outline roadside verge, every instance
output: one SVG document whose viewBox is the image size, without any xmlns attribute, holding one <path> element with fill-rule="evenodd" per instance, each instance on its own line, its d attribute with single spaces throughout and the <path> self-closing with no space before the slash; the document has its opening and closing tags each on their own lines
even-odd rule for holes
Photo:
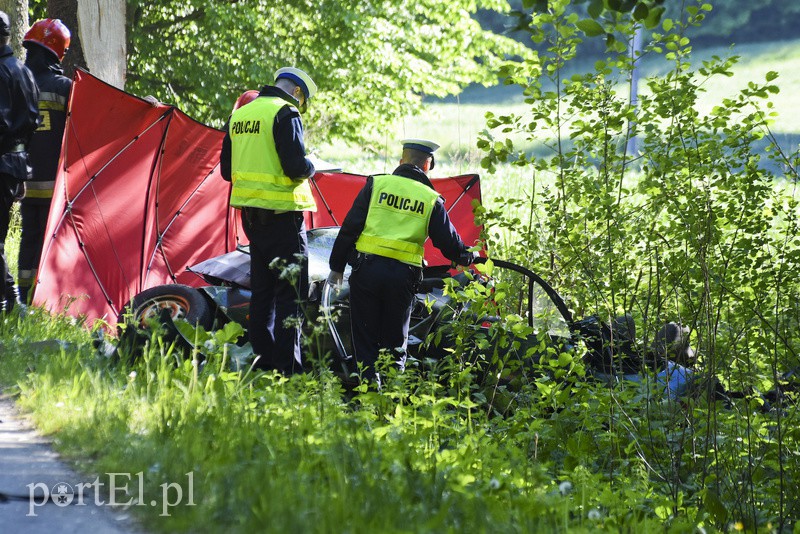
<svg viewBox="0 0 800 534">
<path fill-rule="evenodd" d="M 49 446 L 48 442 L 18 410 L 12 398 L 0 390 L 0 531 L 51 534 L 55 532 L 90 532 L 94 534 L 133 534 L 142 532 L 128 513 L 106 505 L 91 483 L 69 468 Z"/>
</svg>

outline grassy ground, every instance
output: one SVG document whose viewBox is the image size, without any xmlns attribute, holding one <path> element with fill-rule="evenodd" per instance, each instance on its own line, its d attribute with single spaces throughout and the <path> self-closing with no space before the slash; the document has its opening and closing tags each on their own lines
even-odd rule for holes
<svg viewBox="0 0 800 534">
<path fill-rule="evenodd" d="M 382 391 L 364 387 L 346 394 L 338 380 L 321 367 L 318 373 L 287 379 L 270 374 L 229 372 L 224 349 L 201 363 L 195 358 L 184 359 L 156 339 L 134 364 L 103 357 L 94 352 L 88 335 L 64 320 L 45 319 L 36 313 L 22 322 L 0 321 L 0 339 L 16 338 L 16 343 L 5 347 L 0 368 L 0 384 L 11 384 L 40 429 L 53 437 L 55 445 L 90 481 L 98 479 L 109 487 L 111 472 L 123 483 L 114 496 L 152 532 L 589 532 L 605 526 L 639 532 L 663 532 L 663 521 L 653 509 L 669 497 L 655 495 L 643 480 L 626 479 L 638 489 L 620 494 L 609 481 L 582 466 L 586 446 L 572 436 L 574 429 L 593 425 L 580 408 L 596 394 L 575 387 L 569 396 L 575 405 L 550 422 L 536 415 L 554 402 L 563 402 L 567 381 L 580 380 L 570 357 L 554 365 L 561 371 L 561 384 L 544 384 L 530 396 L 501 388 L 481 387 L 467 364 L 451 377 L 425 377 L 410 366 L 404 374 L 386 372 Z M 31 347 L 24 339 L 41 335 L 64 337 L 69 344 Z M 695 517 L 670 522 L 681 530 L 703 522 Z M 494 409 L 513 403 L 518 409 L 498 418 Z M 630 507 L 642 511 L 632 517 Z"/>
<path fill-rule="evenodd" d="M 603 523 L 601 514 L 572 516 L 571 508 L 586 505 L 591 481 L 582 475 L 564 492 L 539 463 L 529 461 L 532 438 L 524 413 L 506 419 L 493 417 L 491 406 L 472 398 L 509 399 L 504 390 L 481 387 L 467 367 L 452 379 L 425 377 L 412 366 L 403 374 L 386 370 L 382 392 L 365 387 L 347 392 L 321 361 L 318 372 L 288 379 L 274 375 L 231 371 L 225 348 L 200 361 L 195 354 L 183 355 L 156 336 L 135 361 L 98 354 L 87 331 L 68 318 L 51 318 L 34 309 L 28 315 L 0 319 L 0 380 L 5 392 L 19 393 L 19 400 L 43 433 L 51 436 L 57 449 L 86 477 L 81 483 L 99 479 L 109 490 L 111 472 L 122 482 L 113 496 L 103 494 L 104 500 L 128 503 L 128 509 L 152 532 L 392 532 L 503 531 L 548 532 L 569 527 L 581 531 Z M 553 446 L 541 442 L 541 455 Z"/>
</svg>

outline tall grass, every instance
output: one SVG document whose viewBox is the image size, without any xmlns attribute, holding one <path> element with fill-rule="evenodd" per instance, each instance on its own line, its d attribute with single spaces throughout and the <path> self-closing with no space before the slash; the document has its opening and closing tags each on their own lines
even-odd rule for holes
<svg viewBox="0 0 800 534">
<path fill-rule="evenodd" d="M 3 383 L 16 382 L 21 406 L 31 411 L 38 428 L 53 437 L 58 448 L 76 463 L 87 481 L 112 473 L 128 474 L 133 483 L 115 496 L 140 518 L 149 530 L 169 532 L 379 532 L 510 531 L 543 532 L 600 524 L 602 518 L 588 519 L 582 509 L 588 502 L 592 479 L 572 481 L 577 496 L 558 489 L 559 481 L 535 459 L 537 434 L 529 429 L 526 418 L 492 419 L 469 397 L 451 397 L 440 382 L 426 380 L 413 372 L 389 377 L 380 393 L 371 388 L 346 396 L 338 379 L 326 372 L 287 379 L 279 375 L 229 371 L 224 352 L 201 363 L 195 358 L 184 359 L 156 338 L 135 365 L 127 365 L 98 356 L 87 343 L 34 354 L 21 350 L 4 354 Z M 169 484 L 183 484 L 184 502 L 169 508 L 161 488 Z M 192 501 L 188 501 L 188 479 L 192 479 Z"/>
</svg>

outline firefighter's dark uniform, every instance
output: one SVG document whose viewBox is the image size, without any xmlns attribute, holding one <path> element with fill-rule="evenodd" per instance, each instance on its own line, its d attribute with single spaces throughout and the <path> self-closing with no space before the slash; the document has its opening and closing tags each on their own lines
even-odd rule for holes
<svg viewBox="0 0 800 534">
<path fill-rule="evenodd" d="M 10 221 L 10 210 L 15 199 L 20 194 L 23 182 L 29 178 L 30 168 L 27 150 L 27 144 L 38 124 L 39 113 L 37 105 L 39 92 L 31 72 L 14 56 L 11 48 L 6 45 L 0 48 L 0 309 L 10 310 L 16 302 L 16 289 L 6 261 L 4 247 Z"/>
<path fill-rule="evenodd" d="M 37 44 L 27 45 L 26 66 L 30 69 L 39 88 L 39 102 L 40 124 L 29 144 L 28 149 L 33 169 L 32 178 L 26 184 L 26 193 L 21 202 L 20 209 L 22 227 L 18 266 L 18 284 L 20 292 L 20 299 L 24 304 L 29 298 L 29 292 L 36 278 L 53 191 L 66 119 L 67 103 L 71 86 L 71 80 L 63 75 L 61 64 L 55 54 Z"/>
<path fill-rule="evenodd" d="M 303 211 L 317 211 L 308 180 L 315 173 L 314 165 L 305 156 L 303 129 L 296 100 L 278 87 L 264 86 L 255 100 L 235 110 L 230 119 L 221 154 L 221 175 L 232 183 L 230 206 L 242 209 L 243 228 L 250 241 L 251 267 L 251 297 L 248 333 L 254 352 L 262 357 L 255 364 L 261 369 L 275 369 L 287 374 L 302 371 L 301 340 L 301 327 L 303 319 L 303 305 L 308 295 L 307 239 Z M 291 280 L 282 278 L 280 265 L 269 266 L 274 260 L 301 267 Z M 284 326 L 285 319 L 290 319 L 291 325 Z"/>
<path fill-rule="evenodd" d="M 402 164 L 390 175 L 381 175 L 368 178 L 366 185 L 359 193 L 345 219 L 332 249 L 329 264 L 332 271 L 342 273 L 348 260 L 356 252 L 349 281 L 352 336 L 356 360 L 364 365 L 366 378 L 375 378 L 375 364 L 381 350 L 394 351 L 402 361 L 406 347 L 413 299 L 422 275 L 424 241 L 429 235 L 433 244 L 450 260 L 466 266 L 474 261 L 474 255 L 468 250 L 450 221 L 443 200 L 433 188 L 425 173 L 414 165 Z"/>
</svg>

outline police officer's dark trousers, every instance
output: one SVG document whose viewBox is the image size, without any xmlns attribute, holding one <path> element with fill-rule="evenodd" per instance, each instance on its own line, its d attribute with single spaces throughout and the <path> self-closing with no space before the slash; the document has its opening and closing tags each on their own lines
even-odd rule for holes
<svg viewBox="0 0 800 534">
<path fill-rule="evenodd" d="M 16 302 L 16 292 L 13 277 L 10 272 L 8 266 L 5 253 L 5 243 L 10 224 L 11 209 L 17 195 L 20 184 L 19 180 L 13 176 L 5 174 L 0 174 L 0 312 L 4 310 L 8 311 L 13 308 Z"/>
<path fill-rule="evenodd" d="M 376 255 L 361 255 L 349 277 L 352 338 L 356 360 L 365 366 L 364 378 L 375 378 L 375 364 L 382 349 L 387 350 L 402 358 L 406 347 L 413 300 L 417 285 L 421 276 L 421 270 L 396 260 Z"/>
<path fill-rule="evenodd" d="M 291 212 L 276 214 L 269 210 L 245 208 L 243 215 L 243 228 L 250 241 L 251 269 L 251 288 L 252 292 L 248 333 L 254 352 L 262 357 L 255 363 L 257 368 L 268 370 L 275 369 L 287 375 L 302 371 L 301 330 L 308 293 L 308 251 L 306 231 L 302 212 Z"/>
</svg>

